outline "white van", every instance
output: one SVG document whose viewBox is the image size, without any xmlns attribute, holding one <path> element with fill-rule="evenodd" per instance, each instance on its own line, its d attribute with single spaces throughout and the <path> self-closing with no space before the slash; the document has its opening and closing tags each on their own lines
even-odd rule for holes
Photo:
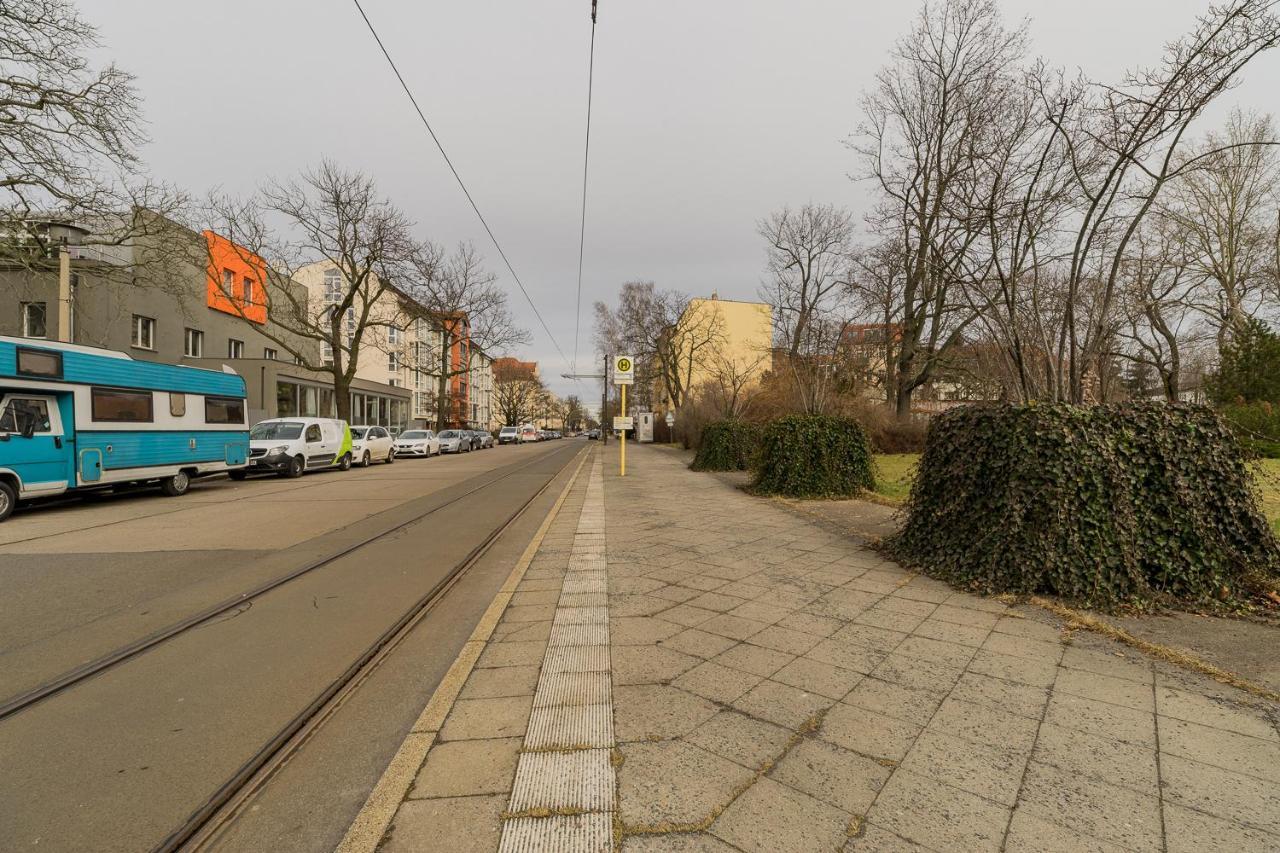
<svg viewBox="0 0 1280 853">
<path fill-rule="evenodd" d="M 342 420 L 308 417 L 287 417 L 260 421 L 249 430 L 250 447 L 247 467 L 242 471 L 231 471 L 230 476 L 234 479 L 243 479 L 246 474 L 274 472 L 286 477 L 298 477 L 308 470 L 336 467 L 345 471 L 352 465 L 352 438 L 348 424 Z"/>
</svg>

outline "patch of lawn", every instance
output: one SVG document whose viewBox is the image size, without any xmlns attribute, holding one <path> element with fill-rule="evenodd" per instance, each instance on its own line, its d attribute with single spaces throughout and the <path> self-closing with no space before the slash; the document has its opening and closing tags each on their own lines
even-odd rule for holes
<svg viewBox="0 0 1280 853">
<path fill-rule="evenodd" d="M 1254 472 L 1255 482 L 1261 505 L 1264 514 L 1274 530 L 1280 535 L 1280 459 L 1261 459 L 1254 462 L 1251 466 Z"/>
<path fill-rule="evenodd" d="M 921 455 L 912 453 L 904 454 L 877 454 L 873 456 L 876 483 L 875 492 L 889 502 L 901 504 L 906 501 L 916 472 L 916 465 Z M 1277 468 L 1278 484 L 1280 486 L 1280 468 Z M 1276 497 L 1280 501 L 1280 492 Z M 1276 508 L 1280 512 L 1280 504 Z"/>
</svg>

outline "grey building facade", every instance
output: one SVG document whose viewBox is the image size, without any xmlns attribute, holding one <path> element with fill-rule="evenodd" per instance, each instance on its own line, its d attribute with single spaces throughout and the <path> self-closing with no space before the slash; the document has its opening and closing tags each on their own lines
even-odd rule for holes
<svg viewBox="0 0 1280 853">
<path fill-rule="evenodd" d="M 211 269 L 204 236 L 174 225 L 163 243 L 97 248 L 70 245 L 52 258 L 6 260 L 0 253 L 0 334 L 68 342 L 125 352 L 135 359 L 219 369 L 223 364 L 243 375 L 250 390 L 251 422 L 280 415 L 336 415 L 331 377 L 295 364 L 290 347 L 314 364 L 319 361 L 319 342 L 295 335 L 269 322 L 262 310 L 263 323 L 252 322 L 221 305 L 210 277 L 218 272 L 236 277 L 240 271 Z M 410 390 L 356 379 L 352 386 L 352 418 L 399 429 L 408 424 Z"/>
</svg>

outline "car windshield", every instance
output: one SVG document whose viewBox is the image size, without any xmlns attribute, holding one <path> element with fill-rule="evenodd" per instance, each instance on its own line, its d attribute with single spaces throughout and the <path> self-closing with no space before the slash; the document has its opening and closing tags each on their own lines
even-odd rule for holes
<svg viewBox="0 0 1280 853">
<path fill-rule="evenodd" d="M 350 431 L 352 439 L 355 440 L 363 439 L 368 431 L 368 427 L 351 427 Z"/>
<path fill-rule="evenodd" d="M 250 431 L 250 440 L 289 440 L 296 439 L 301 436 L 304 424 L 298 422 L 265 422 L 255 425 Z"/>
<path fill-rule="evenodd" d="M 460 437 L 460 433 L 456 431 L 450 430 L 440 432 L 439 437 L 443 439 L 455 438 Z"/>
<path fill-rule="evenodd" d="M 518 428 L 512 427 L 505 427 L 501 429 L 501 433 L 506 434 L 516 433 Z"/>
<path fill-rule="evenodd" d="M 411 430 L 400 434 L 399 438 L 412 440 L 413 439 L 420 439 L 427 438 L 429 434 L 425 431 Z"/>
</svg>

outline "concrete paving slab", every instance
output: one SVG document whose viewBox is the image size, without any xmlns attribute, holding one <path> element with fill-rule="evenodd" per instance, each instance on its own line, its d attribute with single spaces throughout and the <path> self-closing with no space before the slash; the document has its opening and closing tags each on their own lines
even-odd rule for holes
<svg viewBox="0 0 1280 853">
<path fill-rule="evenodd" d="M 848 838 L 850 815 L 773 780 L 764 777 L 734 801 L 711 827 L 711 832 L 741 850 L 751 853 L 773 853 L 783 849 L 797 853 L 816 853 L 838 849 Z"/>
<path fill-rule="evenodd" d="M 739 789 L 753 778 L 753 771 L 698 747 L 681 741 L 668 741 L 659 743 L 643 742 L 621 744 L 623 762 L 618 769 L 619 803 L 624 829 L 634 827 L 677 830 L 681 827 L 700 824 L 730 802 Z"/>
</svg>

